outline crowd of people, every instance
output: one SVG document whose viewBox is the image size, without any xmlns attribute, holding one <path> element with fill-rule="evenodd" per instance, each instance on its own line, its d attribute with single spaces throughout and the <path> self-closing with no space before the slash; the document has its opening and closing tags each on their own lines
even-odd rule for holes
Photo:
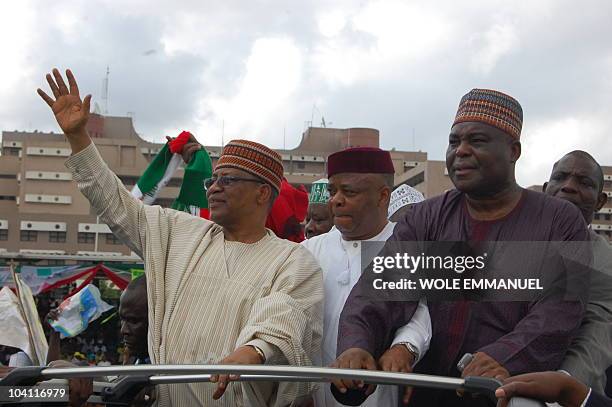
<svg viewBox="0 0 612 407">
<path fill-rule="evenodd" d="M 495 90 L 473 89 L 462 98 L 448 138 L 446 165 L 455 188 L 429 200 L 405 184 L 394 190 L 394 168 L 389 151 L 370 147 L 351 147 L 328 156 L 327 178 L 312 184 L 304 232 L 307 239 L 300 243 L 280 238 L 266 227 L 267 217 L 284 181 L 281 155 L 261 144 L 246 140 L 232 140 L 225 146 L 211 177 L 205 183 L 210 220 L 143 203 L 131 195 L 103 161 L 86 130 L 92 96 L 81 97 L 74 75 L 67 70 L 67 85 L 57 69 L 46 77 L 54 97 L 37 90 L 52 110 L 71 147 L 73 155 L 65 162 L 82 193 L 114 234 L 144 259 L 146 277 L 132 281 L 120 302 L 121 333 L 134 360 L 122 363 L 181 364 L 266 364 L 313 365 L 461 377 L 478 376 L 496 379 L 505 384 L 496 392 L 503 404 L 517 394 L 568 405 L 612 405 L 605 397 L 606 370 L 612 363 L 612 284 L 605 272 L 612 272 L 612 248 L 588 227 L 595 213 L 606 203 L 603 173 L 598 163 L 585 151 L 572 151 L 551 165 L 551 174 L 541 193 L 519 187 L 514 171 L 521 154 L 522 107 L 514 98 Z M 579 274 L 588 265 L 588 297 L 566 298 L 547 296 L 531 301 L 429 301 L 425 298 L 392 298 L 381 292 L 374 299 L 362 256 L 364 246 L 372 242 L 387 242 L 384 251 L 394 242 L 466 242 L 474 247 L 489 242 L 588 242 L 570 257 L 578 262 L 555 262 L 559 275 Z M 203 405 L 310 406 L 362 405 L 367 406 L 487 406 L 488 400 L 440 390 L 375 385 L 341 378 L 328 385 L 297 382 L 237 382 L 234 375 L 213 375 L 210 383 L 189 383 L 157 386 L 150 398 L 161 406 Z M 463 367 L 456 366 L 465 354 L 473 356 Z"/>
<path fill-rule="evenodd" d="M 118 334 L 120 326 L 119 319 L 113 312 L 101 319 L 92 321 L 86 330 L 76 336 L 61 339 L 59 333 L 53 330 L 48 321 L 56 318 L 57 309 L 64 295 L 75 290 L 77 284 L 73 283 L 61 288 L 36 295 L 35 300 L 39 318 L 46 337 L 50 346 L 49 360 L 60 359 L 70 361 L 77 365 L 84 366 L 94 366 L 121 363 L 125 354 L 125 348 L 123 342 Z M 20 349 L 7 346 L 0 345 L 0 365 L 16 367 L 28 366 L 31 362 Z M 113 298 L 107 298 L 111 305 L 118 306 L 118 301 Z"/>
</svg>

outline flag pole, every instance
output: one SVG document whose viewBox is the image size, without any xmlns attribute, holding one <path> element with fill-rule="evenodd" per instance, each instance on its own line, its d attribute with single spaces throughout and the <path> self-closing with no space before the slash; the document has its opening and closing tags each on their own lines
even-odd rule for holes
<svg viewBox="0 0 612 407">
<path fill-rule="evenodd" d="M 38 360 L 38 356 L 36 348 L 33 341 L 33 335 L 29 319 L 27 317 L 24 306 L 22 302 L 21 290 L 20 286 L 21 282 L 20 278 L 17 276 L 14 265 L 13 260 L 9 264 L 9 268 L 14 281 L 15 287 L 17 293 L 18 307 L 22 317 L 23 321 L 25 322 L 28 333 L 28 339 L 31 351 L 31 355 L 27 355 L 29 356 L 36 367 L 41 365 L 41 361 Z"/>
</svg>

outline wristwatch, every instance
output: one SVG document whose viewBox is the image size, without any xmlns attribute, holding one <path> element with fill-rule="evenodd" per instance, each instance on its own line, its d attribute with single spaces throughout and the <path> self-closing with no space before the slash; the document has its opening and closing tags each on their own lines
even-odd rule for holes
<svg viewBox="0 0 612 407">
<path fill-rule="evenodd" d="M 252 347 L 260 357 L 262 360 L 262 364 L 265 364 L 266 360 L 265 354 L 258 346 L 252 345 L 247 345 Z"/>
<path fill-rule="evenodd" d="M 412 344 L 409 342 L 399 342 L 395 344 L 397 345 L 401 345 L 405 346 L 408 351 L 413 357 L 413 361 L 412 365 L 414 366 L 414 365 L 417 361 L 419 357 L 419 353 L 417 348 Z"/>
</svg>

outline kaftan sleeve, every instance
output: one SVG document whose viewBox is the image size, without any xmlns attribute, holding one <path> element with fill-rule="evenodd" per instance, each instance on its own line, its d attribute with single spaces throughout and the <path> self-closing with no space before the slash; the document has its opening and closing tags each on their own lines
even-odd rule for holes
<svg viewBox="0 0 612 407">
<path fill-rule="evenodd" d="M 413 365 L 420 361 L 428 350 L 432 335 L 432 326 L 429 311 L 424 299 L 418 302 L 419 303 L 415 312 L 410 322 L 396 331 L 394 339 L 391 346 L 401 343 L 407 342 L 413 345 L 418 351 L 418 358 L 414 361 Z"/>
<path fill-rule="evenodd" d="M 596 391 L 603 393 L 606 383 L 605 371 L 612 363 L 612 247 L 601 237 L 595 236 L 593 242 L 594 267 L 591 273 L 590 295 L 585 315 L 580 328 L 569 349 L 566 354 L 561 368 L 569 372 L 573 377 L 590 386 Z"/>
<path fill-rule="evenodd" d="M 545 293 L 542 298 L 529 304 L 528 312 L 516 325 L 512 331 L 478 350 L 490 356 L 503 366 L 513 375 L 533 371 L 555 370 L 560 367 L 564 356 L 578 330 L 584 315 L 589 283 L 589 269 L 592 262 L 592 249 L 589 243 L 589 236 L 583 218 L 575 207 L 569 206 L 570 210 L 560 213 L 559 221 L 564 231 L 559 236 L 559 248 L 555 255 L 559 260 L 554 269 L 550 268 L 548 272 L 554 271 L 559 280 L 561 291 L 549 289 L 550 294 Z M 572 294 L 566 294 L 573 298 L 565 299 L 566 291 Z"/>
<path fill-rule="evenodd" d="M 120 181 L 103 160 L 93 142 L 88 147 L 70 157 L 65 163 L 66 167 L 70 169 L 80 191 L 88 200 L 103 222 L 107 224 L 114 233 L 137 254 L 142 257 L 146 243 L 145 206 L 130 194 Z"/>
<path fill-rule="evenodd" d="M 409 329 L 415 328 L 412 339 L 416 342 L 423 343 L 423 348 L 427 347 L 431 336 L 431 323 L 428 310 L 426 314 L 427 321 L 419 317 L 412 321 L 420 303 L 410 298 L 403 298 L 396 293 L 392 293 L 388 290 L 372 291 L 373 281 L 378 276 L 366 271 L 362 275 L 351 291 L 340 316 L 338 336 L 337 352 L 338 356 L 348 349 L 353 348 L 360 348 L 366 350 L 377 360 L 391 346 L 394 341 L 396 333 L 400 328 L 405 327 L 412 322 L 411 327 L 399 332 L 400 336 L 405 335 Z M 421 236 L 426 213 L 412 209 L 406 215 L 395 227 L 393 234 L 386 243 L 379 256 L 393 255 L 416 245 L 419 240 L 425 240 Z M 425 354 L 425 350 L 419 354 Z"/>
<path fill-rule="evenodd" d="M 147 233 L 154 229 L 155 234 L 169 238 L 172 226 L 180 220 L 187 220 L 192 217 L 188 214 L 155 206 L 145 205 L 131 194 L 103 160 L 93 142 L 88 147 L 70 157 L 65 163 L 66 167 L 70 169 L 80 191 L 88 200 L 102 221 L 107 224 L 116 236 L 144 260 L 147 242 Z"/>
<path fill-rule="evenodd" d="M 323 298 L 323 288 L 322 273 L 320 267 L 308 250 L 297 244 L 279 271 L 268 295 L 257 300 L 252 307 L 246 324 L 237 340 L 236 347 L 248 344 L 254 344 L 261 347 L 267 353 L 271 351 L 276 353 L 270 363 L 285 364 L 297 366 L 312 366 L 314 361 L 320 360 L 320 354 L 323 324 L 322 320 Z M 314 383 L 280 383 L 272 401 L 268 401 L 269 405 L 287 405 L 311 392 L 314 388 Z M 249 387 L 270 387 L 265 384 L 251 383 Z M 252 392 L 245 390 L 247 395 Z"/>
</svg>

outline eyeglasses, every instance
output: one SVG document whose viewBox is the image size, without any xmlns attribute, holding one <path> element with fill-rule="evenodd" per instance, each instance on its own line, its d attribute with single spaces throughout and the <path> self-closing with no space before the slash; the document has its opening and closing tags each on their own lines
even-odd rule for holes
<svg viewBox="0 0 612 407">
<path fill-rule="evenodd" d="M 206 190 L 210 189 L 215 183 L 220 187 L 224 187 L 232 185 L 233 183 L 242 181 L 247 182 L 253 182 L 258 183 L 263 185 L 264 181 L 256 179 L 250 178 L 245 178 L 233 176 L 221 176 L 219 177 L 214 177 L 205 179 L 204 186 Z"/>
</svg>

